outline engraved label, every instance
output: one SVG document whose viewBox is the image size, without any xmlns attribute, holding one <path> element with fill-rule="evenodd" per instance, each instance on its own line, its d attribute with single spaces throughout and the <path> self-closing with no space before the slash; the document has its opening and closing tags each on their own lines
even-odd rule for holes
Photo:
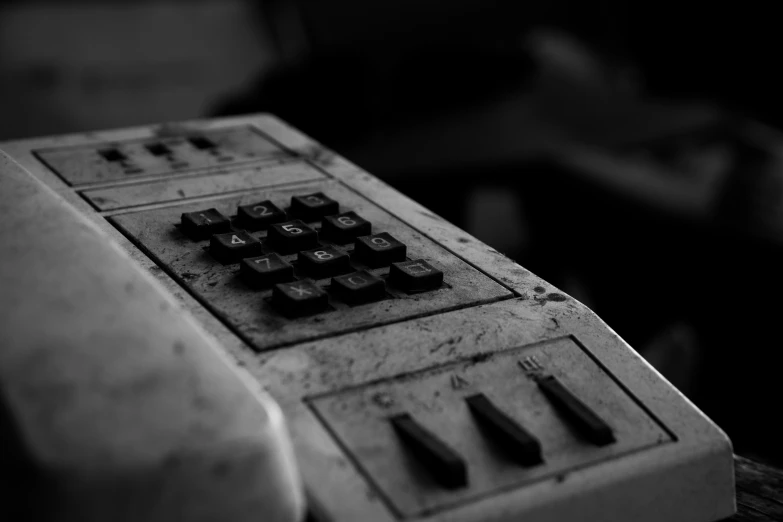
<svg viewBox="0 0 783 522">
<path fill-rule="evenodd" d="M 323 200 L 322 200 L 316 196 L 312 195 L 311 195 L 306 198 L 310 203 L 317 204 L 322 204 L 323 202 Z"/>
<path fill-rule="evenodd" d="M 347 279 L 348 283 L 354 286 L 359 286 L 368 282 L 363 278 L 359 276 L 352 276 Z"/>
<path fill-rule="evenodd" d="M 246 242 L 235 235 L 232 235 L 231 243 L 232 245 L 241 244 L 245 244 Z"/>
<path fill-rule="evenodd" d="M 253 207 L 252 206 L 252 210 L 256 212 L 259 212 L 259 208 L 261 213 L 260 213 L 259 217 L 268 216 L 268 215 L 272 215 L 272 212 L 265 206 L 261 205 L 257 205 Z"/>
<path fill-rule="evenodd" d="M 373 244 L 380 248 L 386 248 L 390 246 L 391 246 L 390 242 L 380 237 L 375 237 L 370 240 Z"/>
<path fill-rule="evenodd" d="M 316 251 L 312 254 L 319 260 L 326 260 L 330 259 L 334 257 L 334 255 L 328 252 L 324 251 Z"/>
<path fill-rule="evenodd" d="M 405 267 L 408 272 L 414 275 L 429 272 L 432 270 L 428 268 L 419 263 L 409 265 Z"/>
<path fill-rule="evenodd" d="M 372 399 L 377 405 L 384 408 L 388 408 L 394 405 L 394 401 L 392 397 L 387 393 L 383 392 L 380 392 L 373 394 Z"/>
<path fill-rule="evenodd" d="M 266 268 L 269 269 L 271 269 L 271 263 L 269 258 L 260 258 L 262 259 L 258 259 L 254 260 L 254 263 L 258 264 L 262 263 L 266 264 Z"/>
<path fill-rule="evenodd" d="M 282 229 L 283 229 L 288 232 L 295 235 L 300 234 L 304 231 L 303 230 L 294 226 L 293 224 L 285 224 L 287 225 L 282 225 Z"/>
<path fill-rule="evenodd" d="M 347 216 L 342 216 L 336 219 L 341 224 L 345 226 L 352 226 L 356 224 L 356 221 Z"/>
<path fill-rule="evenodd" d="M 311 291 L 301 287 L 297 286 L 290 286 L 292 287 L 288 287 L 293 291 L 296 292 L 298 296 L 300 296 L 311 295 L 313 293 Z"/>
<path fill-rule="evenodd" d="M 456 390 L 462 389 L 470 385 L 468 381 L 462 377 L 456 374 L 452 374 L 450 379 L 452 388 Z"/>
<path fill-rule="evenodd" d="M 198 215 L 204 220 L 204 222 L 208 224 L 209 224 L 213 222 L 204 214 L 202 213 Z"/>
<path fill-rule="evenodd" d="M 518 365 L 528 377 L 535 377 L 539 375 L 544 369 L 540 362 L 539 362 L 535 356 L 530 356 L 516 362 Z"/>
</svg>

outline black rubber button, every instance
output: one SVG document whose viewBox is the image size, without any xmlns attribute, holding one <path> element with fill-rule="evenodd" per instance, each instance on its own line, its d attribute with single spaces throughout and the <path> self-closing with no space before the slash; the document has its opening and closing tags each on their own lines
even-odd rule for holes
<svg viewBox="0 0 783 522">
<path fill-rule="evenodd" d="M 358 237 L 356 241 L 354 253 L 356 261 L 364 264 L 371 268 L 377 268 L 389 265 L 394 262 L 405 261 L 407 252 L 407 247 L 402 243 L 388 233 L 384 232 L 378 234 Z"/>
<path fill-rule="evenodd" d="M 193 136 L 188 138 L 188 140 L 193 147 L 199 150 L 204 150 L 213 149 L 218 146 L 212 141 L 205 137 L 199 136 Z"/>
<path fill-rule="evenodd" d="M 242 259 L 240 266 L 240 274 L 243 279 L 251 285 L 259 287 L 270 287 L 274 284 L 286 282 L 294 280 L 293 266 L 274 253 L 271 253 L 266 255 Z"/>
<path fill-rule="evenodd" d="M 350 258 L 346 253 L 342 252 L 331 246 L 325 246 L 311 250 L 299 252 L 297 259 L 300 267 L 311 277 L 315 279 L 324 278 L 346 273 L 351 271 Z"/>
<path fill-rule="evenodd" d="M 484 433 L 488 436 L 507 454 L 516 461 L 527 466 L 543 463 L 541 445 L 537 438 L 532 435 L 513 419 L 502 411 L 483 394 L 475 394 L 464 399 L 477 421 L 483 429 Z"/>
<path fill-rule="evenodd" d="M 616 440 L 612 429 L 609 425 L 553 376 L 547 376 L 538 381 L 538 386 L 557 410 L 561 412 L 567 421 L 580 436 L 595 445 L 600 446 L 611 444 Z"/>
<path fill-rule="evenodd" d="M 390 422 L 404 444 L 436 481 L 442 486 L 450 489 L 454 489 L 467 486 L 468 482 L 467 464 L 463 458 L 454 450 L 421 425 L 412 417 L 408 414 L 400 414 L 390 418 Z"/>
<path fill-rule="evenodd" d="M 210 242 L 209 251 L 215 258 L 225 264 L 235 263 L 246 257 L 253 257 L 265 254 L 266 250 L 260 241 L 244 231 L 226 233 L 213 235 Z"/>
<path fill-rule="evenodd" d="M 181 216 L 181 227 L 182 231 L 192 238 L 198 240 L 208 238 L 215 234 L 231 231 L 229 219 L 214 208 L 207 209 L 194 212 L 184 213 Z"/>
<path fill-rule="evenodd" d="M 276 251 L 282 254 L 290 254 L 314 248 L 318 246 L 318 235 L 316 231 L 304 223 L 300 220 L 294 220 L 278 224 L 274 224 L 269 227 L 267 239 L 267 244 Z"/>
<path fill-rule="evenodd" d="M 348 212 L 337 215 L 324 217 L 322 225 L 321 233 L 324 238 L 337 244 L 345 244 L 353 242 L 357 237 L 371 234 L 372 227 L 370 222 L 357 215 L 355 212 Z"/>
<path fill-rule="evenodd" d="M 285 222 L 287 219 L 286 213 L 268 200 L 252 204 L 239 206 L 237 214 L 237 224 L 245 229 L 254 231 L 267 229 L 271 224 Z"/>
<path fill-rule="evenodd" d="M 272 304 L 278 311 L 287 316 L 292 317 L 297 317 L 315 314 L 325 310 L 328 306 L 328 297 L 326 293 L 309 280 L 304 280 L 278 284 L 273 287 Z"/>
<path fill-rule="evenodd" d="M 385 288 L 385 284 L 382 279 L 362 270 L 341 276 L 333 277 L 330 289 L 335 296 L 346 303 L 354 305 L 366 303 L 381 300 L 386 296 Z"/>
<path fill-rule="evenodd" d="M 308 222 L 319 220 L 325 216 L 332 215 L 339 213 L 339 203 L 320 192 L 311 194 L 299 196 L 293 196 L 291 200 L 291 206 L 289 210 L 291 216 Z"/>
<path fill-rule="evenodd" d="M 106 161 L 113 162 L 121 162 L 127 160 L 127 156 L 123 153 L 117 149 L 113 148 L 103 149 L 98 151 L 98 154 L 103 157 Z"/>
<path fill-rule="evenodd" d="M 414 260 L 391 264 L 388 281 L 390 285 L 394 286 L 407 292 L 415 292 L 426 291 L 438 288 L 443 284 L 443 272 L 435 268 L 427 262 L 423 260 Z"/>
</svg>

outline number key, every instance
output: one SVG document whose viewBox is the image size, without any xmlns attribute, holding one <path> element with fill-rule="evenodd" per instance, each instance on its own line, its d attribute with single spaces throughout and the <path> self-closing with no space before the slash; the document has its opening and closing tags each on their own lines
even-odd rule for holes
<svg viewBox="0 0 783 522">
<path fill-rule="evenodd" d="M 211 235 L 230 231 L 230 220 L 214 208 L 210 208 L 204 210 L 181 214 L 181 229 L 189 236 L 193 239 L 205 239 L 210 237 Z"/>
<path fill-rule="evenodd" d="M 239 262 L 241 258 L 257 256 L 265 253 L 265 250 L 260 241 L 244 231 L 239 231 L 222 234 L 217 234 L 212 236 L 209 247 L 210 253 L 217 259 L 223 263 L 227 264 Z"/>
<path fill-rule="evenodd" d="M 325 238 L 330 240 L 338 244 L 344 244 L 352 242 L 359 236 L 363 236 L 371 234 L 371 223 L 360 217 L 354 212 L 347 212 L 342 214 L 324 217 L 321 232 Z"/>
<path fill-rule="evenodd" d="M 269 225 L 286 221 L 286 216 L 285 212 L 277 207 L 271 201 L 267 200 L 258 203 L 241 206 L 238 207 L 237 217 L 239 225 L 248 230 L 254 231 L 266 229 Z"/>
<path fill-rule="evenodd" d="M 316 279 L 323 278 L 345 273 L 352 270 L 349 262 L 351 257 L 331 246 L 327 246 L 311 250 L 300 252 L 297 259 L 301 267 L 312 277 Z"/>
<path fill-rule="evenodd" d="M 267 244 L 281 254 L 289 254 L 304 250 L 315 248 L 318 244 L 318 233 L 300 220 L 293 220 L 283 223 L 271 225 L 268 232 L 267 240 Z"/>
<path fill-rule="evenodd" d="M 345 275 L 334 277 L 331 282 L 331 291 L 341 300 L 353 305 L 371 302 L 383 299 L 386 295 L 384 281 L 366 271 L 362 270 Z"/>
<path fill-rule="evenodd" d="M 336 214 L 339 212 L 339 204 L 321 192 L 300 196 L 292 196 L 290 211 L 292 217 L 296 217 L 306 221 L 316 221 L 325 216 Z"/>
<path fill-rule="evenodd" d="M 376 268 L 388 265 L 394 262 L 406 260 L 407 247 L 388 233 L 385 232 L 373 235 L 358 237 L 355 246 L 355 251 L 356 260 L 372 268 Z"/>
<path fill-rule="evenodd" d="M 263 287 L 269 287 L 277 283 L 287 282 L 294 279 L 293 266 L 274 253 L 271 253 L 266 255 L 257 257 L 242 259 L 240 267 L 240 275 L 246 282 L 254 286 Z"/>
</svg>

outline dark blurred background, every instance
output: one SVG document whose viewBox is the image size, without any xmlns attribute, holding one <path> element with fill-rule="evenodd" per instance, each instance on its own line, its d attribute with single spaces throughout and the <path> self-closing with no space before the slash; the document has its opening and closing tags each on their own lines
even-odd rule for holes
<svg viewBox="0 0 783 522">
<path fill-rule="evenodd" d="M 783 198 L 781 77 L 776 66 L 781 41 L 771 7 L 758 3 L 697 5 L 683 2 L 424 0 L 270 0 L 0 1 L 0 140 L 269 110 L 519 262 L 589 306 L 731 435 L 738 453 L 783 466 L 781 406 L 777 328 L 782 292 Z"/>
</svg>

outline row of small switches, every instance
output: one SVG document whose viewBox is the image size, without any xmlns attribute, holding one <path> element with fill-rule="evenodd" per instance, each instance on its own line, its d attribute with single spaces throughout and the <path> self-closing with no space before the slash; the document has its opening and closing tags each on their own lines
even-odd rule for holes
<svg viewBox="0 0 783 522">
<path fill-rule="evenodd" d="M 466 487 L 468 483 L 468 467 L 464 459 L 454 450 L 430 431 L 419 424 L 410 414 L 402 413 L 388 419 L 406 447 L 423 465 L 441 486 L 451 489 Z M 465 402 L 485 435 L 514 461 L 524 466 L 535 466 L 543 463 L 541 443 L 535 436 L 501 410 L 485 395 L 480 393 L 465 398 Z M 609 425 L 553 376 L 547 376 L 538 381 L 539 388 L 578 436 L 596 446 L 604 446 L 615 442 L 614 432 Z"/>
</svg>

